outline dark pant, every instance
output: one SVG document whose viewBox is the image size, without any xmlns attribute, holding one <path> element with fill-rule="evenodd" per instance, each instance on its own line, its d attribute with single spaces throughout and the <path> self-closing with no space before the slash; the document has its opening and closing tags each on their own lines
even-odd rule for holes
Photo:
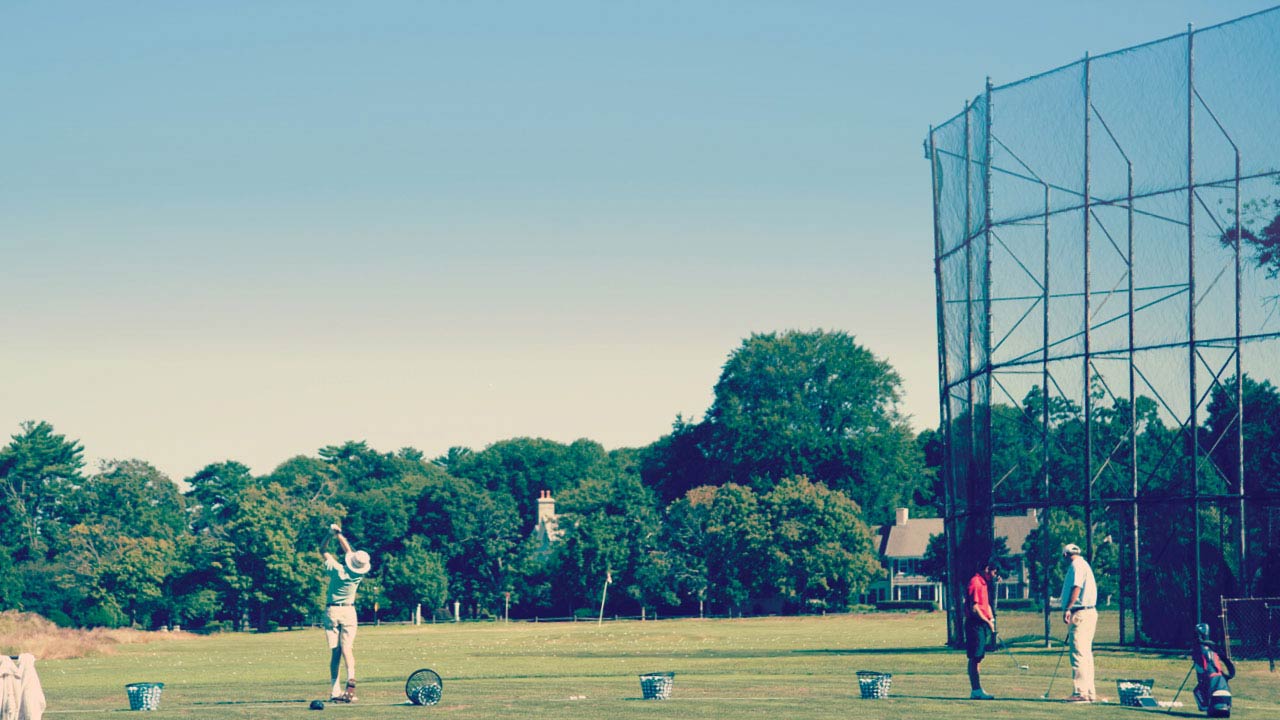
<svg viewBox="0 0 1280 720">
<path fill-rule="evenodd" d="M 987 647 L 991 644 L 992 634 L 991 628 L 984 622 L 974 619 L 969 619 L 966 623 L 966 651 L 969 659 L 968 666 L 968 672 L 972 690 L 982 689 L 978 669 L 979 663 L 984 659 Z"/>
</svg>

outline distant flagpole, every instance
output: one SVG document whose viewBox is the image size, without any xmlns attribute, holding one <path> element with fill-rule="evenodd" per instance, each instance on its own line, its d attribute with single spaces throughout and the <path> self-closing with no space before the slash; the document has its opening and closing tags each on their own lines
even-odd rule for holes
<svg viewBox="0 0 1280 720">
<path fill-rule="evenodd" d="M 602 589 L 602 596 L 599 616 L 598 625 L 602 625 L 603 621 L 603 616 L 608 586 L 612 582 L 611 571 L 607 570 L 606 573 L 606 577 L 604 585 Z"/>
</svg>

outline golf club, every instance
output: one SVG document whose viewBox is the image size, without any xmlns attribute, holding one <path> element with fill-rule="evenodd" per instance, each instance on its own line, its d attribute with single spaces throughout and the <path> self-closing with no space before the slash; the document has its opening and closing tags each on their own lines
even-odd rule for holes
<svg viewBox="0 0 1280 720">
<path fill-rule="evenodd" d="M 1030 666 L 1018 663 L 1016 659 L 1008 645 L 998 633 L 995 633 L 996 640 L 1003 648 L 1009 656 L 1014 664 L 1019 670 L 1028 671 Z"/>
<path fill-rule="evenodd" d="M 1179 696 L 1186 684 L 1191 674 L 1195 668 L 1194 664 L 1189 669 L 1172 701 L 1171 701 L 1167 712 L 1171 712 L 1176 705 Z"/>
<path fill-rule="evenodd" d="M 1074 625 L 1069 628 L 1063 642 L 1063 647 L 1059 654 L 1058 660 L 1055 666 L 1054 672 L 1051 676 L 1050 682 L 1046 692 L 1042 695 L 1042 699 L 1048 699 L 1057 674 L 1061 664 L 1062 659 L 1069 645 L 1069 640 L 1074 629 Z"/>
</svg>

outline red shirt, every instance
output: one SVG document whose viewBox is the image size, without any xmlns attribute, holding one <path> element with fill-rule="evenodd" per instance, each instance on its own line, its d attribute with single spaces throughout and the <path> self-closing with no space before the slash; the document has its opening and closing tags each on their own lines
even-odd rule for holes
<svg viewBox="0 0 1280 720">
<path fill-rule="evenodd" d="M 989 596 L 987 579 L 979 572 L 969 582 L 966 593 L 969 606 L 976 609 L 977 614 L 988 620 L 994 620 L 994 615 L 989 603 Z"/>
</svg>

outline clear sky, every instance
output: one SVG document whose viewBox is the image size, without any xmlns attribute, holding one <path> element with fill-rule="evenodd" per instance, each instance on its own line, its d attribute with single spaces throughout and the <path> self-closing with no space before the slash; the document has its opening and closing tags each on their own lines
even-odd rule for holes
<svg viewBox="0 0 1280 720">
<path fill-rule="evenodd" d="M 209 462 L 236 459 L 263 473 L 289 457 L 351 439 L 385 451 L 413 445 L 431 456 L 519 436 L 597 440 L 609 448 L 646 445 L 668 431 L 677 414 L 700 420 L 725 358 L 753 331 L 843 329 L 896 367 L 905 381 L 905 408 L 919 429 L 937 424 L 937 374 L 928 165 L 920 147 L 929 126 L 957 114 L 989 77 L 1001 84 L 1078 59 L 1266 8 L 1275 0 L 1138 0 L 887 2 L 793 0 L 401 1 L 76 2 L 8 0 L 0 12 L 0 437 L 18 432 L 22 420 L 44 420 L 84 443 L 88 460 L 141 457 L 180 480 Z"/>
</svg>

